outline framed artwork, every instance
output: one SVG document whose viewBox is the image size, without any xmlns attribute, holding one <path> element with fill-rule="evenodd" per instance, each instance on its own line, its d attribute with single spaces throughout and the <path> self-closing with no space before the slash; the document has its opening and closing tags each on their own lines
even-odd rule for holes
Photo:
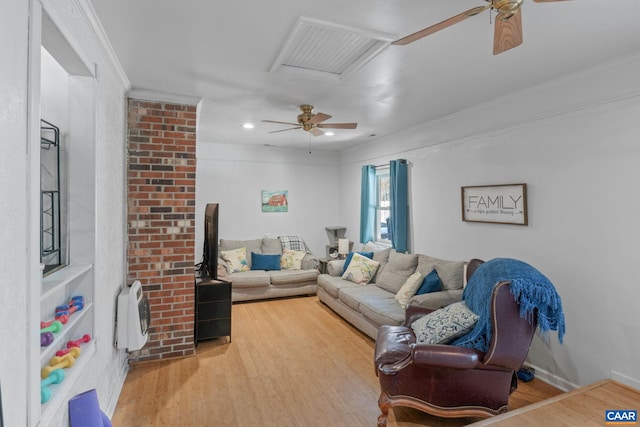
<svg viewBox="0 0 640 427">
<path fill-rule="evenodd" d="M 288 190 L 278 190 L 274 191 L 270 190 L 262 190 L 261 195 L 262 193 L 261 201 L 262 199 L 262 212 L 288 212 Z"/>
<path fill-rule="evenodd" d="M 461 187 L 462 211 L 462 220 L 470 222 L 479 222 L 524 225 L 528 225 L 527 209 L 526 184 L 505 184 L 503 185 L 493 185 Z"/>
</svg>

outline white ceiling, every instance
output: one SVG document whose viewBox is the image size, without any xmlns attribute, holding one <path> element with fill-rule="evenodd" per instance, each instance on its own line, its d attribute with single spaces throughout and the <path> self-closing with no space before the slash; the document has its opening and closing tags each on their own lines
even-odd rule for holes
<svg viewBox="0 0 640 427">
<path fill-rule="evenodd" d="M 316 150 L 337 150 L 370 141 L 492 99 L 611 60 L 640 52 L 640 0 L 576 0 L 553 3 L 536 3 L 525 0 L 522 9 L 524 44 L 497 56 L 492 55 L 493 26 L 488 11 L 406 46 L 387 46 L 373 59 L 349 77 L 340 81 L 269 72 L 299 16 L 402 37 L 473 7 L 486 4 L 481 0 L 269 0 L 90 0 L 134 89 L 202 98 L 198 127 L 198 141 L 235 144 L 251 144 L 306 148 L 310 140 Z M 288 127 L 259 121 L 265 119 L 295 123 L 299 105 L 305 103 L 315 105 L 317 110 L 334 116 L 326 122 L 358 122 L 357 130 L 337 130 L 334 136 L 314 137 L 302 130 L 267 133 Z M 243 122 L 253 122 L 256 126 L 251 130 L 242 129 Z"/>
</svg>

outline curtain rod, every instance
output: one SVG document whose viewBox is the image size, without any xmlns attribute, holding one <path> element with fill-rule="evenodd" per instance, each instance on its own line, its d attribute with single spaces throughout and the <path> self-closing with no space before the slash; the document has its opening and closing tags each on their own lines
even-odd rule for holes
<svg viewBox="0 0 640 427">
<path fill-rule="evenodd" d="M 374 167 L 378 169 L 390 168 L 390 164 L 388 163 L 385 164 L 377 165 L 371 165 Z M 407 162 L 406 159 L 398 159 L 396 160 L 402 163 L 406 163 Z"/>
</svg>

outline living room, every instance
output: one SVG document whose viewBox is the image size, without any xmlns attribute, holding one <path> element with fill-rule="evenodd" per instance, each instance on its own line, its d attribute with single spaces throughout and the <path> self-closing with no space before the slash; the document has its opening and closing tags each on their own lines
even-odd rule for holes
<svg viewBox="0 0 640 427">
<path fill-rule="evenodd" d="M 197 141 L 197 161 L 194 262 L 200 260 L 203 234 L 202 223 L 205 203 L 220 202 L 220 237 L 237 239 L 296 234 L 304 237 L 314 254 L 323 255 L 327 241 L 324 226 L 345 225 L 349 239 L 358 240 L 361 167 L 366 164 L 383 165 L 393 159 L 404 158 L 409 162 L 410 213 L 410 251 L 454 260 L 487 259 L 504 256 L 525 260 L 551 278 L 563 300 L 568 332 L 563 345 L 536 337 L 528 357 L 539 378 L 567 391 L 608 377 L 640 389 L 640 373 L 637 362 L 640 351 L 635 305 L 640 293 L 632 280 L 638 258 L 635 249 L 640 233 L 633 225 L 640 204 L 632 187 L 640 178 L 637 168 L 640 102 L 640 55 L 637 51 L 576 72 L 533 85 L 389 135 L 371 139 L 365 144 L 333 152 L 305 147 L 242 146 L 203 139 Z M 13 343 L 0 351 L 0 361 L 7 367 L 1 378 L 4 422 L 8 425 L 37 425 L 40 401 L 33 377 L 35 328 L 40 319 L 31 285 L 40 282 L 38 256 L 30 247 L 38 245 L 33 229 L 39 221 L 31 178 L 35 165 L 29 149 L 37 114 L 29 97 L 35 58 L 28 48 L 30 16 L 40 11 L 38 5 L 17 5 L 2 12 L 1 41 L 7 60 L 0 68 L 2 104 L 1 120 L 6 140 L 21 143 L 3 144 L 0 175 L 5 183 L 0 217 L 6 244 L 0 258 L 5 271 L 0 296 L 10 303 L 0 316 L 5 326 L 0 333 L 4 341 Z M 105 48 L 87 1 L 69 0 L 54 5 L 43 1 L 46 13 L 98 69 L 95 121 L 96 229 L 109 231 L 96 234 L 95 289 L 95 333 L 100 339 L 84 376 L 73 388 L 77 393 L 95 387 L 107 413 L 113 412 L 126 369 L 126 354 L 111 345 L 114 328 L 115 299 L 126 278 L 126 99 L 131 88 L 112 51 Z M 465 185 L 527 183 L 529 225 L 470 224 L 461 220 L 460 189 Z M 263 213 L 260 209 L 260 190 L 288 190 L 290 207 L 287 213 Z M 64 417 L 62 409 L 51 417 L 52 425 Z M 469 88 L 483 82 L 468 81 Z"/>
</svg>

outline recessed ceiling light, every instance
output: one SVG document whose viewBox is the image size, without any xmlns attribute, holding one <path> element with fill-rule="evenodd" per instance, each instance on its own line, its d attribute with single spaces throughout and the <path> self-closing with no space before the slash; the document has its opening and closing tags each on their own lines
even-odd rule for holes
<svg viewBox="0 0 640 427">
<path fill-rule="evenodd" d="M 334 134 L 335 133 L 330 131 L 328 132 L 323 133 L 328 136 L 333 136 Z"/>
<path fill-rule="evenodd" d="M 254 128 L 254 124 L 250 123 L 245 123 L 241 126 L 243 126 L 243 128 L 248 129 L 252 129 Z"/>
</svg>

